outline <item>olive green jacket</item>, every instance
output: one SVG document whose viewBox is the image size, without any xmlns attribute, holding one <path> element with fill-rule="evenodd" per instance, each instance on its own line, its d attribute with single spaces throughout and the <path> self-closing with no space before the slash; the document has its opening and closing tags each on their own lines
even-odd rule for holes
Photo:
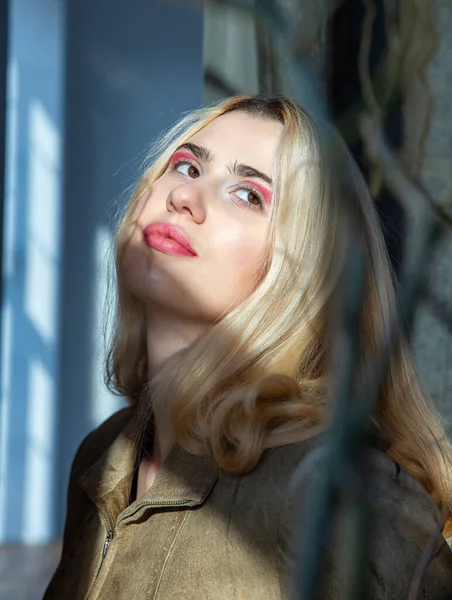
<svg viewBox="0 0 452 600">
<path fill-rule="evenodd" d="M 222 475 L 209 459 L 191 454 L 175 443 L 151 488 L 129 506 L 129 500 L 136 457 L 129 437 L 133 408 L 127 408 L 118 412 L 85 438 L 74 459 L 69 483 L 67 513 L 61 561 L 44 595 L 44 600 L 201 600 L 284 600 L 294 598 L 293 565 L 298 560 L 293 539 L 302 524 L 298 509 L 310 485 L 309 468 L 298 475 L 297 465 L 312 448 L 312 443 L 297 443 L 265 451 L 257 467 L 245 476 Z M 440 532 L 440 516 L 437 508 L 420 486 L 381 451 L 377 451 L 377 478 L 376 508 L 381 507 L 380 521 L 386 525 L 372 535 L 368 591 L 366 597 L 380 600 L 408 598 L 410 583 L 430 543 L 432 551 L 421 584 L 426 599 L 447 600 L 452 599 L 452 554 Z M 331 600 L 345 597 L 347 564 L 336 559 L 345 555 L 341 535 L 332 535 L 326 549 L 327 572 L 322 575 L 321 598 Z"/>
</svg>

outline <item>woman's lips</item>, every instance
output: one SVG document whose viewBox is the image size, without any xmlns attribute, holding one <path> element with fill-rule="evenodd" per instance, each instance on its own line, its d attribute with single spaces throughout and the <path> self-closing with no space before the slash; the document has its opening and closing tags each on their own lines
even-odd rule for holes
<svg viewBox="0 0 452 600">
<path fill-rule="evenodd" d="M 192 257 L 196 256 L 196 252 L 191 245 L 185 233 L 179 228 L 167 222 L 155 222 L 146 226 L 143 231 L 143 238 L 146 244 L 151 247 L 167 254 L 174 254 Z"/>
</svg>

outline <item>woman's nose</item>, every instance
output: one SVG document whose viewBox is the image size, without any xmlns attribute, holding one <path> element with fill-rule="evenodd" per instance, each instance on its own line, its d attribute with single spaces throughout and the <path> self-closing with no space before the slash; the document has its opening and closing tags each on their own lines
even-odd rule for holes
<svg viewBox="0 0 452 600">
<path fill-rule="evenodd" d="M 167 208 L 170 212 L 174 210 L 179 213 L 188 212 L 196 223 L 202 223 L 205 218 L 205 208 L 201 190 L 195 182 L 188 182 L 173 189 L 168 196 L 167 201 Z"/>
</svg>

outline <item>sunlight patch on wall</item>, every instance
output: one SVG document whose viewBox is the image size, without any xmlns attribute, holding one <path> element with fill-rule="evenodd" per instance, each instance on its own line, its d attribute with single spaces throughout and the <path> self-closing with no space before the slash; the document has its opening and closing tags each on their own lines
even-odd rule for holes
<svg viewBox="0 0 452 600">
<path fill-rule="evenodd" d="M 55 427 L 56 423 L 55 388 L 52 376 L 48 372 L 42 362 L 38 360 L 31 360 L 28 375 L 30 381 L 28 404 L 26 448 L 26 458 L 24 474 L 25 480 L 25 496 L 23 520 L 23 533 L 22 538 L 25 543 L 44 543 L 49 541 L 49 533 L 52 527 L 53 509 L 53 472 L 55 461 L 54 451 Z"/>
<path fill-rule="evenodd" d="M 60 237 L 60 136 L 47 113 L 40 102 L 32 100 L 29 110 L 29 174 L 27 194 L 26 252 L 25 309 L 28 317 L 45 342 L 56 344 L 58 289 L 58 248 Z"/>
</svg>

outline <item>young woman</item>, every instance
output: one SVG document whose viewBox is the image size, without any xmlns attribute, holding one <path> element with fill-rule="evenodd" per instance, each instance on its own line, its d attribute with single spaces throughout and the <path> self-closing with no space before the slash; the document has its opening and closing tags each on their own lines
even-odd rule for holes
<svg viewBox="0 0 452 600">
<path fill-rule="evenodd" d="M 69 486 L 67 516 L 61 562 L 45 594 L 45 599 L 160 599 L 283 599 L 295 597 L 293 578 L 297 501 L 290 483 L 301 460 L 320 442 L 333 398 L 331 310 L 345 258 L 348 204 L 357 219 L 366 246 L 367 274 L 361 335 L 363 364 L 371 360 L 386 341 L 396 305 L 391 273 L 374 206 L 358 169 L 339 138 L 329 131 L 326 145 L 309 113 L 286 98 L 237 97 L 187 115 L 158 141 L 154 155 L 124 213 L 116 233 L 115 252 L 118 292 L 115 335 L 110 350 L 107 371 L 109 385 L 128 399 L 130 406 L 118 412 L 84 439 L 74 459 Z M 439 417 L 417 380 L 407 342 L 402 339 L 388 374 L 377 411 L 373 417 L 387 446 L 374 450 L 374 508 L 380 529 L 368 531 L 371 547 L 367 598 L 407 598 L 419 565 L 426 559 L 420 583 L 426 598 L 452 598 L 452 555 L 444 538 L 451 534 L 452 453 Z M 340 598 L 348 581 L 340 567 L 322 582 L 321 598 Z M 339 556 L 343 551 L 338 538 L 325 544 Z"/>
</svg>

